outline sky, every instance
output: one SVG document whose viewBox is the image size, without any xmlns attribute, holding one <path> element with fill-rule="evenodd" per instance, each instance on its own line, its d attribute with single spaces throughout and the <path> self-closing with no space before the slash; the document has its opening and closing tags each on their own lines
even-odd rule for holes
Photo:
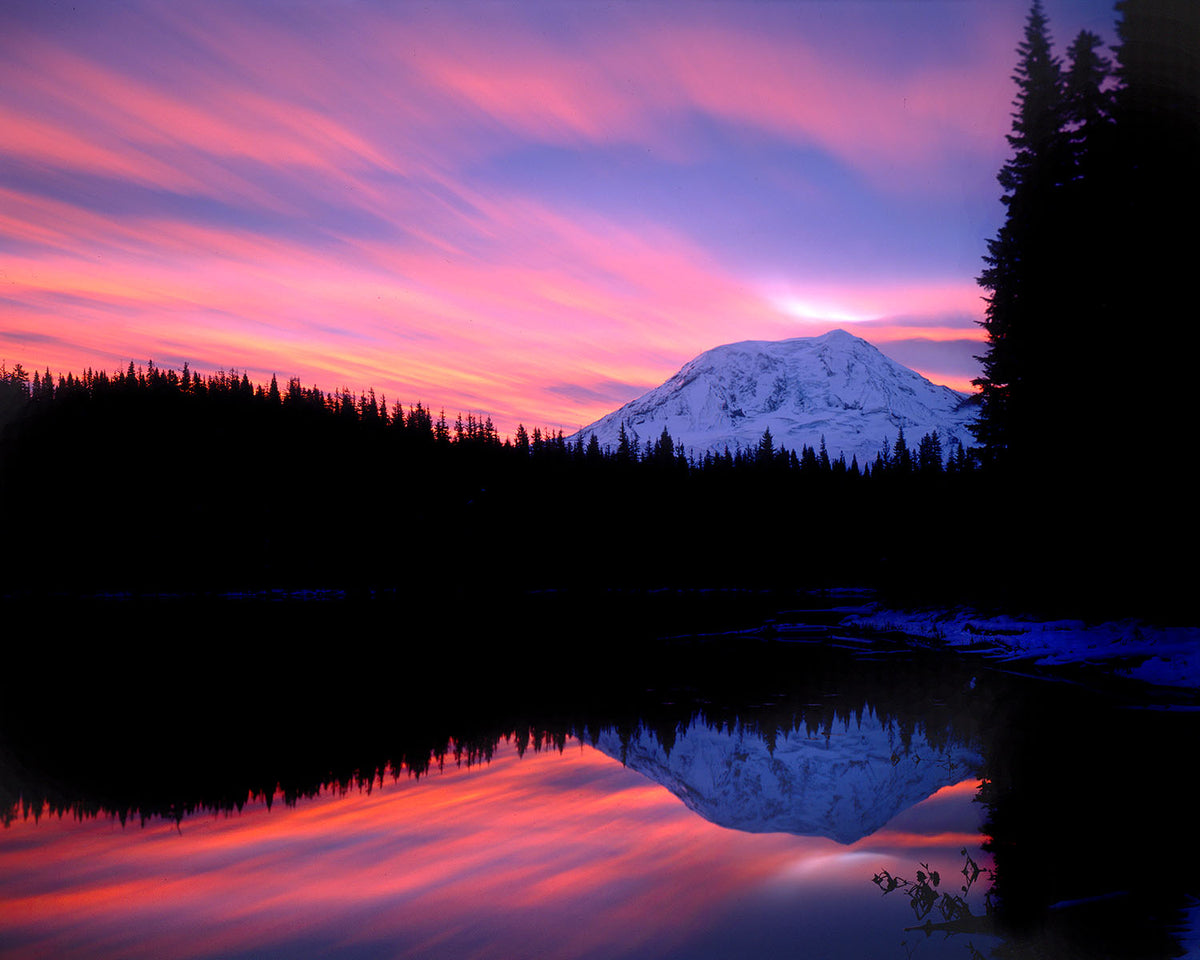
<svg viewBox="0 0 1200 960">
<path fill-rule="evenodd" d="M 1015 0 L 700 0 L 693 2 L 384 2 L 380 0 L 120 0 L 88 2 L 4 0 L 0 23 L 0 362 L 60 374 L 146 363 L 209 374 L 224 369 L 356 393 L 371 388 L 393 401 L 491 417 L 503 434 L 522 424 L 572 432 L 662 382 L 696 354 L 729 341 L 781 339 L 846 328 L 937 382 L 968 391 L 982 348 L 983 293 L 975 279 L 1004 211 L 995 177 L 1008 154 L 1016 54 L 1029 4 Z M 1096 0 L 1044 0 L 1059 55 L 1081 28 L 1114 40 L 1112 3 Z"/>
</svg>

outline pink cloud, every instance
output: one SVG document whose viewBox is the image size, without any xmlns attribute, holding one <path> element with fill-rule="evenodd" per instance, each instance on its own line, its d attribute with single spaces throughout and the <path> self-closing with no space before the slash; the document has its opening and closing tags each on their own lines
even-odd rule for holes
<svg viewBox="0 0 1200 960">
<path fill-rule="evenodd" d="M 816 144 L 883 185 L 937 187 L 939 166 L 966 153 L 993 159 L 1001 149 L 1010 93 L 1005 80 L 1012 64 L 1010 34 L 982 27 L 974 33 L 975 56 L 950 66 L 915 63 L 903 72 L 870 69 L 869 61 L 850 60 L 793 30 L 775 34 L 741 25 L 718 6 L 717 15 L 616 17 L 557 47 L 533 39 L 517 22 L 443 25 L 448 42 L 414 48 L 411 59 L 431 89 L 469 106 L 519 135 L 556 143 L 625 141 L 642 144 L 685 163 L 687 150 L 664 129 L 664 121 L 697 112 L 809 145 Z"/>
<path fill-rule="evenodd" d="M 935 166 L 946 137 L 981 143 L 971 111 L 976 81 L 921 66 L 899 80 L 850 67 L 802 37 L 756 31 L 712 17 L 634 19 L 622 14 L 554 44 L 513 18 L 404 7 L 400 21 L 364 10 L 349 22 L 303 6 L 294 21 L 271 22 L 241 6 L 168 6 L 149 11 L 149 22 L 204 54 L 158 60 L 139 46 L 139 17 L 118 22 L 124 60 L 88 53 L 86 45 L 14 27 L 0 43 L 0 119 L 9 134 L 0 150 L 19 163 L 225 204 L 227 223 L 188 221 L 174 212 L 119 212 L 14 186 L 0 187 L 0 237 L 11 251 L 0 271 L 0 352 L 10 360 L 56 371 L 176 358 L 204 371 L 233 365 L 259 379 L 295 375 L 328 389 L 374 387 L 394 400 L 489 412 L 505 433 L 521 422 L 573 429 L 608 412 L 605 400 L 548 391 L 550 383 L 658 384 L 692 356 L 719 343 L 817 333 L 858 315 L 874 337 L 900 336 L 897 317 L 928 317 L 920 336 L 961 336 L 961 316 L 979 313 L 978 290 L 968 281 L 810 286 L 788 292 L 795 310 L 678 228 L 487 187 L 474 182 L 465 161 L 525 138 L 548 143 L 638 143 L 687 163 L 690 146 L 672 135 L 670 120 L 696 112 L 824 148 L 878 177 Z M 309 222 L 301 196 L 346 217 Z"/>
<path fill-rule="evenodd" d="M 641 143 L 684 160 L 679 142 L 663 128 L 664 121 L 695 111 L 808 144 L 817 144 L 878 180 L 930 178 L 948 152 L 995 156 L 1008 110 L 1011 37 L 1000 31 L 979 29 L 972 69 L 918 63 L 898 74 L 847 60 L 795 30 L 773 33 L 734 21 L 724 8 L 685 19 L 653 9 L 636 18 L 619 14 L 551 43 L 517 16 L 488 16 L 485 8 L 406 12 L 402 19 L 359 10 L 351 26 L 316 18 L 285 25 L 218 5 L 197 16 L 186 7 L 156 11 L 172 30 L 202 45 L 227 73 L 176 63 L 163 86 L 134 78 L 32 37 L 21 38 L 25 55 L 4 69 L 21 88 L 69 107 L 99 129 L 140 148 L 179 148 L 339 172 L 360 165 L 386 170 L 464 149 L 487 150 L 488 124 L 546 142 Z M 44 130 L 32 145 L 38 156 L 91 155 L 119 171 L 120 159 L 76 142 L 56 145 Z M 141 175 L 158 184 L 168 175 L 143 155 Z M 371 103 L 360 103 L 368 87 Z"/>
<path fill-rule="evenodd" d="M 505 432 L 540 409 L 544 423 L 571 429 L 609 412 L 602 397 L 590 404 L 546 395 L 544 384 L 606 379 L 629 383 L 659 383 L 693 355 L 732 339 L 764 339 L 813 334 L 844 323 L 803 322 L 727 271 L 691 242 L 662 228 L 637 229 L 592 217 L 589 221 L 526 200 L 474 197 L 488 230 L 503 239 L 504 253 L 451 259 L 433 245 L 404 249 L 382 242 L 346 240 L 348 255 L 338 258 L 284 239 L 172 221 L 127 219 L 118 224 L 91 214 L 71 222 L 72 211 L 50 202 L 17 197 L 26 224 L 40 223 L 43 242 L 59 252 L 15 258 L 6 266 L 10 291 L 35 309 L 8 316 L 8 333 L 51 328 L 61 340 L 137 359 L 183 355 L 197 368 L 246 367 L 260 378 L 297 375 L 328 388 L 373 386 L 408 404 L 416 400 L 465 411 L 486 408 Z M 949 310 L 969 295 L 953 285 L 928 289 L 825 292 L 821 296 L 862 311 L 898 305 L 915 312 Z M 919 335 L 910 327 L 889 328 L 883 319 L 871 325 L 873 339 Z M 106 251 L 99 261 L 70 251 L 73 244 Z M 920 334 L 948 337 L 950 329 L 929 328 Z"/>
</svg>

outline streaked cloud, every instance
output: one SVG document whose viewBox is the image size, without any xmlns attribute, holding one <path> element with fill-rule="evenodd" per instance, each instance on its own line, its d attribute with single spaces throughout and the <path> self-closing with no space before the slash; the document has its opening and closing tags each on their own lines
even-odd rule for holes
<svg viewBox="0 0 1200 960">
<path fill-rule="evenodd" d="M 572 428 L 609 411 L 612 393 L 596 384 L 656 384 L 697 353 L 723 342 L 814 334 L 851 323 L 867 338 L 955 340 L 983 314 L 973 274 L 1000 213 L 993 173 L 1004 156 L 1012 56 L 1025 8 L 1015 3 L 701 5 L 504 4 L 141 3 L 122 5 L 10 4 L 0 25 L 0 348 L 10 360 L 57 371 L 143 360 L 300 377 L 328 388 L 373 386 L 393 399 L 490 413 L 505 432 L 518 422 Z"/>
</svg>

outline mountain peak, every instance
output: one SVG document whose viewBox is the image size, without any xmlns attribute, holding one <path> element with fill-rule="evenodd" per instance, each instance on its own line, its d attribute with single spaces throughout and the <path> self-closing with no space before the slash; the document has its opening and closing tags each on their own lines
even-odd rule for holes
<svg viewBox="0 0 1200 960">
<path fill-rule="evenodd" d="M 771 341 L 744 341 L 717 346 L 693 358 L 666 382 L 579 431 L 584 440 L 594 433 L 602 446 L 615 447 L 622 425 L 631 441 L 642 444 L 657 439 L 664 428 L 691 453 L 754 447 L 768 428 L 777 444 L 798 451 L 805 445 L 816 448 L 824 437 L 830 456 L 857 457 L 861 465 L 871 461 L 884 443 L 891 443 L 902 428 L 910 443 L 937 429 L 945 447 L 957 441 L 969 446 L 972 438 L 966 428 L 976 415 L 973 405 L 963 405 L 966 395 L 935 384 L 882 354 L 873 344 L 840 328 L 818 336 Z"/>
<path fill-rule="evenodd" d="M 835 328 L 825 333 L 809 339 L 822 341 L 839 340 L 859 340 L 867 344 L 867 341 L 853 335 L 841 328 Z M 803 338 L 792 338 L 795 339 L 805 339 Z"/>
<path fill-rule="evenodd" d="M 770 744 L 754 732 L 714 729 L 696 720 L 679 731 L 669 751 L 645 729 L 623 738 L 609 728 L 600 733 L 596 748 L 673 792 L 685 805 L 714 824 L 753 833 L 779 832 L 826 837 L 847 845 L 879 830 L 898 813 L 924 800 L 955 780 L 949 770 L 961 771 L 957 778 L 979 769 L 982 759 L 973 747 L 948 737 L 935 745 L 919 728 L 903 743 L 891 723 L 885 725 L 874 713 L 862 712 L 854 725 L 833 724 L 822 741 L 784 733 Z"/>
</svg>

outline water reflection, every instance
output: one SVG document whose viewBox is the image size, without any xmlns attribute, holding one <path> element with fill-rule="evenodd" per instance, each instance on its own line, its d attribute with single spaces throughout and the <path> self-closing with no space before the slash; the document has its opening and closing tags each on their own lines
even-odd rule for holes
<svg viewBox="0 0 1200 960">
<path fill-rule="evenodd" d="M 904 737 L 898 727 L 867 710 L 853 715 L 829 717 L 823 725 L 803 726 L 776 732 L 770 743 L 762 736 L 741 729 L 715 728 L 696 720 L 679 732 L 669 750 L 649 731 L 641 730 L 629 738 L 607 730 L 595 743 L 602 750 L 672 791 L 692 810 L 715 824 L 749 832 L 782 832 L 825 837 L 849 844 L 878 830 L 895 815 L 929 797 L 940 788 L 969 776 L 978 777 L 983 761 L 976 747 L 944 738 L 935 746 L 920 728 Z"/>
<path fill-rule="evenodd" d="M 958 882 L 954 877 L 948 878 L 951 882 L 943 886 L 941 872 L 924 861 L 914 870 L 912 881 L 883 869 L 875 874 L 872 881 L 885 895 L 900 892 L 909 902 L 916 919 L 921 922 L 920 926 L 907 929 L 920 931 L 929 935 L 935 932 L 960 933 L 994 933 L 992 917 L 994 905 L 991 895 L 992 869 L 981 867 L 965 847 L 959 852 L 964 860 L 960 873 L 962 880 L 956 891 L 952 892 L 952 884 Z M 988 889 L 982 899 L 983 913 L 977 915 L 970 900 L 972 891 L 978 885 Z M 985 883 L 979 883 L 981 877 L 985 877 Z"/>
<path fill-rule="evenodd" d="M 864 947 L 901 941 L 896 910 L 880 912 L 862 876 L 864 865 L 944 858 L 966 843 L 979 855 L 978 809 L 970 802 L 978 783 L 967 781 L 930 800 L 938 831 L 922 832 L 922 810 L 854 845 L 779 833 L 752 835 L 724 829 L 695 816 L 668 791 L 582 742 L 520 757 L 509 740 L 482 766 L 450 765 L 419 780 L 403 777 L 345 795 L 335 791 L 268 813 L 261 803 L 236 816 L 211 815 L 123 828 L 111 820 L 17 821 L 0 837 L 0 896 L 6 904 L 0 934 L 11 956 L 99 957 L 450 956 L 510 957 L 691 956 L 800 955 L 813 940 L 839 944 L 833 955 L 860 956 Z"/>
<path fill-rule="evenodd" d="M 841 643 L 827 631 L 816 644 L 766 642 L 748 635 L 647 642 L 644 633 L 564 631 L 555 616 L 549 628 L 501 646 L 434 635 L 408 636 L 366 659 L 331 654 L 303 661 L 269 643 L 218 655 L 168 659 L 153 679 L 107 666 L 107 651 L 86 652 L 52 673 L 29 664 L 9 672 L 0 708 L 0 943 L 16 955 L 111 956 L 725 956 L 809 954 L 815 941 L 831 956 L 935 956 L 1166 957 L 1174 955 L 1180 905 L 1197 892 L 1194 800 L 1174 784 L 1200 746 L 1198 714 L 1144 709 L 1123 696 L 991 670 L 980 661 L 888 645 Z M 960 868 L 962 850 L 994 875 L 996 938 L 924 927 L 940 900 L 920 919 L 898 886 L 883 895 L 872 877 L 948 876 Z M 288 623 L 259 611 L 277 636 L 329 636 L 357 635 L 342 609 L 314 616 L 306 606 Z"/>
</svg>

